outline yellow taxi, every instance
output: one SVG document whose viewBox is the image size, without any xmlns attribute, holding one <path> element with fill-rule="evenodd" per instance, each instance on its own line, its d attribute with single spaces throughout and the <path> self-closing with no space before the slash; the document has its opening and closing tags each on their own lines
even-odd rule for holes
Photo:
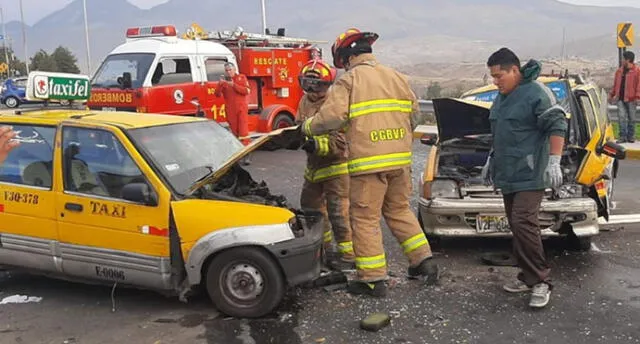
<svg viewBox="0 0 640 344">
<path fill-rule="evenodd" d="M 439 133 L 425 136 L 420 140 L 429 147 L 429 154 L 421 180 L 422 186 L 419 204 L 419 219 L 428 237 L 482 237 L 511 235 L 500 191 L 484 184 L 480 174 L 492 144 L 489 116 L 490 107 L 498 92 L 494 84 L 466 92 L 460 99 L 445 98 L 432 100 Z M 563 185 L 557 190 L 547 190 L 539 217 L 542 237 L 565 235 L 580 249 L 589 249 L 591 238 L 599 233 L 598 217 L 608 218 L 612 207 L 613 185 L 618 169 L 618 160 L 625 157 L 624 148 L 616 144 L 612 127 L 607 112 L 607 95 L 594 84 L 578 75 L 542 76 L 538 80 L 546 84 L 553 92 L 559 104 L 567 110 L 569 127 L 562 159 Z"/>
<path fill-rule="evenodd" d="M 287 287 L 311 281 L 320 275 L 323 217 L 319 214 L 290 208 L 283 196 L 273 195 L 264 182 L 258 183 L 236 162 L 283 131 L 263 136 L 246 147 L 218 123 L 203 118 L 88 110 L 81 105 L 80 109 L 25 110 L 0 113 L 0 125 L 12 125 L 20 145 L 12 151 L 0 169 L 0 266 L 84 281 L 101 281 L 114 286 L 134 286 L 172 293 L 184 300 L 197 286 L 204 286 L 217 309 L 230 316 L 260 317 L 274 310 L 280 303 Z M 29 95 L 33 98 L 66 98 L 76 103 L 86 101 L 89 91 L 88 78 L 79 75 L 32 72 L 29 77 Z"/>
</svg>

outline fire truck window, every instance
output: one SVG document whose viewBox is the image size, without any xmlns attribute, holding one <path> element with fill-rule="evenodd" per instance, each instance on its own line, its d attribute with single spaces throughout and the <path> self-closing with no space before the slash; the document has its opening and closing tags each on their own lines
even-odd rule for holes
<svg viewBox="0 0 640 344">
<path fill-rule="evenodd" d="M 131 183 L 147 183 L 143 174 L 124 147 L 113 134 L 105 130 L 70 127 L 63 127 L 63 166 L 64 186 L 65 190 L 85 194 L 121 199 L 124 186 Z"/>
<path fill-rule="evenodd" d="M 210 58 L 205 61 L 205 65 L 207 76 L 207 81 L 215 82 L 219 81 L 221 77 L 225 75 L 224 65 L 226 62 L 226 60 L 216 59 Z"/>
<path fill-rule="evenodd" d="M 156 69 L 152 78 L 152 83 L 159 85 L 169 85 L 174 84 L 189 83 L 193 82 L 191 66 L 188 58 L 169 58 L 161 60 Z"/>
</svg>

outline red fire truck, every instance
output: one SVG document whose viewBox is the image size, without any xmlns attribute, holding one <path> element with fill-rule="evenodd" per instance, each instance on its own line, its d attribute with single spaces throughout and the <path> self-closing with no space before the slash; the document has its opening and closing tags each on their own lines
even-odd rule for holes
<svg viewBox="0 0 640 344">
<path fill-rule="evenodd" d="M 313 57 L 320 56 L 321 51 L 316 45 L 322 42 L 284 36 L 283 29 L 277 35 L 244 33 L 241 27 L 235 30 L 206 33 L 195 23 L 183 36 L 179 37 L 173 25 L 131 28 L 126 31 L 127 41 L 113 50 L 104 60 L 91 81 L 91 97 L 87 105 L 92 109 L 131 111 L 180 115 L 196 115 L 198 107 L 193 104 L 196 100 L 205 116 L 224 124 L 226 120 L 224 101 L 223 97 L 215 97 L 214 93 L 220 77 L 224 75 L 224 62 L 231 62 L 238 67 L 239 72 L 246 75 L 252 88 L 249 97 L 249 130 L 252 136 L 293 125 L 298 103 L 303 93 L 297 81 L 297 76 L 303 64 Z"/>
</svg>

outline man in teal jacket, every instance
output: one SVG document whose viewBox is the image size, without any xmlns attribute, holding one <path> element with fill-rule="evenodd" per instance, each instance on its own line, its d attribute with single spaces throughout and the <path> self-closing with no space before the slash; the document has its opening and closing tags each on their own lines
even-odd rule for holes
<svg viewBox="0 0 640 344">
<path fill-rule="evenodd" d="M 538 215 L 545 188 L 558 188 L 562 183 L 562 174 L 560 164 L 567 127 L 566 113 L 562 107 L 558 105 L 552 91 L 536 79 L 540 73 L 541 64 L 533 59 L 521 68 L 519 58 L 510 49 L 502 48 L 490 56 L 487 64 L 499 92 L 492 106 L 489 117 L 493 135 L 493 149 L 482 173 L 487 182 L 493 182 L 494 186 L 502 192 L 506 212 L 513 235 L 513 250 L 521 270 L 516 281 L 503 287 L 508 292 L 519 292 L 532 291 L 529 306 L 538 308 L 546 306 L 549 300 L 552 287 L 549 276 L 550 270 L 546 260 L 540 233 Z"/>
</svg>

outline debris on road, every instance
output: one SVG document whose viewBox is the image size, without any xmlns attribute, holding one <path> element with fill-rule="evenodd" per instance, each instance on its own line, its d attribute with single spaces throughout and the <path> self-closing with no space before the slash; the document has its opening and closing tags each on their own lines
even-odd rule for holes
<svg viewBox="0 0 640 344">
<path fill-rule="evenodd" d="M 1 300 L 3 301 L 0 301 L 0 305 L 14 303 L 18 304 L 21 303 L 34 303 L 32 302 L 39 303 L 42 299 L 42 297 L 37 297 L 22 295 L 15 295 L 7 297 L 6 297 Z"/>
<path fill-rule="evenodd" d="M 391 320 L 390 316 L 386 314 L 382 313 L 375 313 L 360 321 L 360 327 L 364 330 L 370 331 L 372 332 L 376 332 L 390 324 Z"/>
</svg>

